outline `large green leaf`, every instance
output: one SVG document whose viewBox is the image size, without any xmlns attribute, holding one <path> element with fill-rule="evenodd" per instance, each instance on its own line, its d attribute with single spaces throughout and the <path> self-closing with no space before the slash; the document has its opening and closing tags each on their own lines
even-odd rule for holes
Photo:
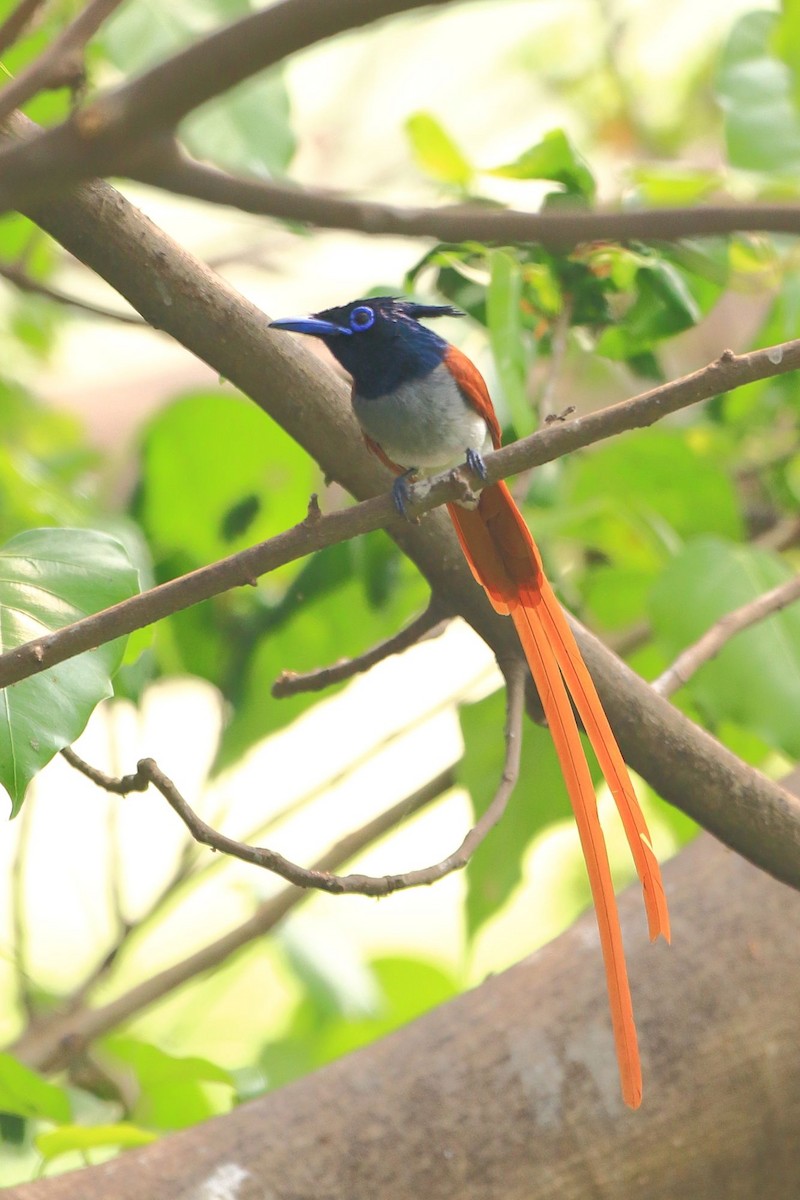
<svg viewBox="0 0 800 1200">
<path fill-rule="evenodd" d="M 486 316 L 491 347 L 504 398 L 513 421 L 517 436 L 521 437 L 533 432 L 535 422 L 532 408 L 527 395 L 527 377 L 530 358 L 521 319 L 522 277 L 520 266 L 515 257 L 506 251 L 497 249 L 488 253 L 490 280 L 486 293 Z"/>
<path fill-rule="evenodd" d="M 405 129 L 414 156 L 421 170 L 433 178 L 450 185 L 463 189 L 468 187 L 473 175 L 473 168 L 460 149 L 438 120 L 431 113 L 420 112 L 410 115 L 405 124 Z"/>
<path fill-rule="evenodd" d="M 185 121 L 179 132 L 194 156 L 210 160 L 223 169 L 260 175 L 279 173 L 287 166 L 294 152 L 295 144 L 289 121 L 289 99 L 281 73 L 273 69 L 217 98 Z M 103 49 L 114 64 L 126 73 L 137 74 L 219 27 L 247 15 L 251 10 L 250 0 L 171 0 L 167 5 L 154 0 L 130 0 L 104 25 L 99 37 Z"/>
<path fill-rule="evenodd" d="M 729 161 L 733 166 L 758 171 L 775 171 L 786 175 L 800 170 L 800 118 L 793 99 L 793 89 L 797 87 L 787 63 L 775 56 L 772 40 L 780 33 L 777 14 L 766 11 L 755 11 L 746 14 L 735 24 L 721 58 L 716 80 L 716 95 L 724 114 L 725 132 Z"/>
<path fill-rule="evenodd" d="M 30 1118 L 42 1118 L 59 1122 L 69 1121 L 71 1115 L 69 1098 L 63 1089 L 42 1079 L 39 1075 L 7 1054 L 0 1054 L 0 1111 Z"/>
<path fill-rule="evenodd" d="M 95 531 L 75 529 L 40 529 L 17 535 L 0 550 L 0 650 L 7 651 L 120 601 L 138 592 L 138 573 L 121 544 L 106 534 Z M 59 750 L 79 736 L 97 703 L 112 693 L 111 676 L 121 662 L 125 641 L 118 639 L 7 688 L 0 695 L 0 782 L 8 791 L 12 804 L 12 817 L 18 811 L 30 780 Z"/>
<path fill-rule="evenodd" d="M 205 1084 L 222 1085 L 227 1090 L 233 1088 L 233 1080 L 229 1071 L 207 1059 L 197 1056 L 174 1056 L 151 1044 L 129 1037 L 120 1036 L 108 1039 L 103 1045 L 114 1057 L 129 1065 L 135 1074 L 139 1089 L 139 1095 L 135 1108 L 135 1117 L 138 1122 L 159 1129 L 178 1129 L 196 1123 L 214 1114 L 218 1109 L 207 1093 Z"/>
<path fill-rule="evenodd" d="M 304 516 L 309 496 L 318 480 L 316 468 L 305 452 L 254 405 L 239 395 L 220 391 L 200 391 L 183 396 L 154 417 L 145 434 L 139 514 L 157 557 L 176 556 L 194 565 L 205 564 L 277 533 Z"/>
<path fill-rule="evenodd" d="M 735 488 L 719 460 L 719 449 L 712 430 L 683 431 L 661 428 L 628 433 L 625 437 L 593 448 L 590 453 L 572 458 L 565 469 L 556 522 L 558 527 L 588 541 L 616 565 L 653 572 L 659 570 L 667 554 L 677 549 L 679 541 L 708 531 L 736 539 L 742 532 Z"/>
<path fill-rule="evenodd" d="M 726 720 L 751 730 L 795 759 L 800 753 L 800 607 L 793 605 L 735 636 L 714 659 L 703 666 L 687 685 L 692 699 L 715 725 Z M 789 567 L 775 555 L 751 546 L 735 545 L 717 537 L 698 537 L 670 562 L 653 589 L 650 614 L 655 632 L 671 658 L 701 636 L 719 617 L 745 604 L 792 576 Z"/>
</svg>

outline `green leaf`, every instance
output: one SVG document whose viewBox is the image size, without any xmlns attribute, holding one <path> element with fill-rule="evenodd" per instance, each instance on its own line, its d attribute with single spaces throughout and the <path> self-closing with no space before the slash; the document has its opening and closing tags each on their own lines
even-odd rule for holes
<svg viewBox="0 0 800 1200">
<path fill-rule="evenodd" d="M 295 143 L 290 124 L 290 105 L 282 74 L 277 70 L 272 70 L 220 95 L 180 125 L 180 135 L 192 154 L 227 170 L 264 176 L 284 171 L 294 153 Z M 171 0 L 167 5 L 154 0 L 138 0 L 122 7 L 103 27 L 99 35 L 100 42 L 111 61 L 128 74 L 138 74 L 215 29 L 251 12 L 250 0 Z"/>
<path fill-rule="evenodd" d="M 633 432 L 569 460 L 563 475 L 563 491 L 558 500 L 559 526 L 586 541 L 616 566 L 637 572 L 659 570 L 668 555 L 678 550 L 681 541 L 708 531 L 735 539 L 743 534 L 735 489 L 720 459 L 718 443 L 710 430 L 698 429 L 686 432 L 664 428 Z"/>
<path fill-rule="evenodd" d="M 687 685 L 691 698 L 714 724 L 727 720 L 751 731 L 795 759 L 800 753 L 800 724 L 796 718 L 800 708 L 800 607 L 793 605 L 735 636 L 714 659 L 703 666 Z M 657 635 L 671 658 L 699 637 L 723 615 L 751 601 L 791 577 L 791 569 L 777 556 L 751 546 L 735 545 L 718 538 L 702 537 L 695 540 L 670 562 L 652 591 L 650 615 Z"/>
<path fill-rule="evenodd" d="M 232 1090 L 234 1085 L 230 1072 L 207 1059 L 196 1056 L 176 1057 L 153 1045 L 128 1037 L 113 1037 L 104 1042 L 104 1046 L 113 1056 L 130 1065 L 134 1072 L 140 1089 L 140 1095 L 135 1108 L 136 1120 L 159 1129 L 172 1129 L 183 1128 L 213 1115 L 217 1109 L 208 1096 L 204 1085 L 216 1084 Z"/>
<path fill-rule="evenodd" d="M 0 650 L 7 651 L 130 597 L 138 591 L 138 573 L 121 544 L 102 532 L 73 529 L 40 529 L 17 535 L 0 550 Z M 98 702 L 112 694 L 111 677 L 122 660 L 125 642 L 123 637 L 5 689 L 0 710 L 0 782 L 7 790 L 12 800 L 12 816 L 18 812 L 31 779 L 62 747 L 77 739 Z"/>
<path fill-rule="evenodd" d="M 377 958 L 368 964 L 377 1001 L 372 1014 L 353 1016 L 330 1007 L 330 996 L 308 995 L 297 1005 L 287 1034 L 264 1048 L 259 1063 L 272 1088 L 281 1086 L 323 1065 L 391 1033 L 434 1007 L 451 999 L 461 991 L 458 981 L 437 965 L 422 960 L 396 956 Z"/>
<path fill-rule="evenodd" d="M 527 150 L 513 162 L 488 170 L 487 174 L 521 180 L 550 180 L 560 183 L 568 195 L 590 201 L 595 197 L 596 185 L 592 172 L 584 158 L 578 152 L 562 129 L 554 129 L 546 134 L 540 142 Z"/>
<path fill-rule="evenodd" d="M 549 732 L 526 722 L 524 733 L 519 781 L 502 819 L 473 856 L 467 868 L 467 925 L 469 937 L 473 938 L 487 920 L 494 915 L 509 898 L 522 877 L 522 860 L 532 840 L 555 822 L 568 818 L 572 811 L 559 762 Z M 504 755 L 505 694 L 497 692 L 475 704 L 462 706 L 459 713 L 466 751 L 459 767 L 459 780 L 469 791 L 476 821 L 484 813 L 493 798 L 502 774 Z M 600 778 L 590 755 L 593 778 Z"/>
<path fill-rule="evenodd" d="M 744 15 L 734 26 L 722 54 L 715 84 L 716 95 L 723 112 L 728 158 L 732 166 L 752 170 L 791 174 L 800 170 L 800 121 L 792 93 L 797 84 L 785 62 L 776 58 L 773 49 L 773 38 L 787 30 L 788 26 L 779 27 L 777 14 L 766 11 L 754 11 Z"/>
<path fill-rule="evenodd" d="M 45 1160 L 50 1161 L 64 1154 L 77 1151 L 84 1155 L 91 1150 L 104 1147 L 117 1147 L 123 1149 L 146 1145 L 158 1139 L 158 1133 L 127 1122 L 91 1126 L 65 1125 L 58 1129 L 40 1133 L 35 1139 L 35 1144 Z"/>
<path fill-rule="evenodd" d="M 42 1079 L 37 1073 L 20 1063 L 9 1054 L 0 1053 L 0 1110 L 27 1118 L 41 1118 L 58 1122 L 69 1121 L 71 1115 L 69 1098 L 63 1089 Z"/>
<path fill-rule="evenodd" d="M 491 347 L 502 389 L 518 438 L 532 432 L 535 424 L 533 412 L 527 396 L 528 355 L 526 351 L 526 338 L 521 321 L 522 276 L 519 264 L 512 255 L 502 249 L 489 252 L 488 263 L 491 275 L 486 294 L 486 317 Z"/>
<path fill-rule="evenodd" d="M 603 332 L 596 345 L 597 353 L 616 360 L 626 360 L 650 352 L 657 342 L 693 326 L 699 321 L 703 313 L 682 272 L 666 259 L 661 259 L 639 269 L 636 276 L 634 301 L 617 323 Z"/>
<path fill-rule="evenodd" d="M 345 1020 L 331 1021 L 322 1029 L 315 1055 L 317 1065 L 322 1065 L 373 1042 L 416 1019 L 431 1009 L 452 999 L 460 990 L 457 980 L 439 965 L 419 959 L 399 956 L 385 956 L 372 961 L 371 965 L 381 1002 L 374 1016 Z"/>
<path fill-rule="evenodd" d="M 296 144 L 290 123 L 291 114 L 289 97 L 282 75 L 276 71 L 270 71 L 230 91 L 190 116 L 179 128 L 180 137 L 194 157 L 210 161 L 220 168 L 235 173 L 266 177 L 282 173 L 288 166 L 295 152 Z"/>
<path fill-rule="evenodd" d="M 693 168 L 671 164 L 643 164 L 634 166 L 631 175 L 642 203 L 657 206 L 687 205 L 696 203 L 722 188 L 725 180 L 722 172 L 706 168 Z"/>
<path fill-rule="evenodd" d="M 777 20 L 772 31 L 771 46 L 777 55 L 787 66 L 791 73 L 791 84 L 792 96 L 795 108 L 800 109 L 800 6 L 796 0 L 783 0 Z"/>
<path fill-rule="evenodd" d="M 406 119 L 405 128 L 414 158 L 421 170 L 436 180 L 463 189 L 467 188 L 473 176 L 473 168 L 457 145 L 434 116 L 426 112 L 419 112 Z"/>
<path fill-rule="evenodd" d="M 257 407 L 241 396 L 221 391 L 202 391 L 183 396 L 158 413 L 145 432 L 141 486 L 138 507 L 141 521 L 158 557 L 177 555 L 195 565 L 210 562 L 274 535 L 303 517 L 317 477 L 316 470 L 308 455 Z M 298 569 L 287 568 L 290 577 Z"/>
</svg>

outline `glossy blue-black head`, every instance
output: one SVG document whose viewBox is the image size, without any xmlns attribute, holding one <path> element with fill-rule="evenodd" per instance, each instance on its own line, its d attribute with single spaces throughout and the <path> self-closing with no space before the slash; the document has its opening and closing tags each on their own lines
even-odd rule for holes
<svg viewBox="0 0 800 1200">
<path fill-rule="evenodd" d="M 345 305 L 322 311 L 310 317 L 280 319 L 272 322 L 270 327 L 316 336 L 325 342 L 342 366 L 352 375 L 358 394 L 366 399 L 388 394 L 401 384 L 427 375 L 442 362 L 448 343 L 435 333 L 419 323 L 421 318 L 464 315 L 452 306 L 423 305 L 388 296 L 355 300 Z"/>
</svg>

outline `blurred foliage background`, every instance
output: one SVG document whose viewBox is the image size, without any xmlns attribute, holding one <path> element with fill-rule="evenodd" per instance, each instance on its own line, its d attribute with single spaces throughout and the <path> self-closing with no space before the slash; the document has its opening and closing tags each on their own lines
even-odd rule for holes
<svg viewBox="0 0 800 1200">
<path fill-rule="evenodd" d="M 522 779 L 507 816 L 460 878 L 382 902 L 312 896 L 284 921 L 268 919 L 278 884 L 191 846 L 158 797 L 107 798 L 52 755 L 89 722 L 78 749 L 95 765 L 120 774 L 151 754 L 211 822 L 309 863 L 329 845 L 444 771 L 441 796 L 358 857 L 356 869 L 394 872 L 441 858 L 489 802 L 502 770 L 504 700 L 486 648 L 459 626 L 330 695 L 272 700 L 269 687 L 283 669 L 306 671 L 367 650 L 425 607 L 426 585 L 383 533 L 332 548 L 140 633 L 102 659 L 82 659 L 60 690 L 21 691 L 0 718 L 0 781 L 20 815 L 0 837 L 5 897 L 0 909 L 0 1133 L 0 1184 L 101 1157 L 228 1108 L 383 1034 L 519 958 L 568 925 L 590 900 L 563 785 L 547 732 L 527 726 Z M 191 153 L 232 171 L 358 190 L 396 203 L 467 199 L 522 207 L 608 203 L 661 205 L 797 197 L 800 190 L 800 7 L 657 0 L 491 0 L 403 18 L 316 47 L 206 107 L 180 130 Z M 311 491 L 322 491 L 327 509 L 347 502 L 294 443 L 239 394 L 133 319 L 122 303 L 23 217 L 0 221 L 2 368 L 0 372 L 0 632 L 3 648 L 104 604 L 276 534 L 303 517 Z M 572 405 L 585 412 L 705 364 L 729 345 L 739 351 L 796 336 L 800 294 L 794 242 L 741 234 L 672 244 L 591 244 L 561 256 L 534 246 L 433 245 L 298 229 L 125 187 L 133 201 L 275 315 L 321 308 L 375 290 L 448 298 L 469 315 L 446 330 L 484 369 L 509 441 Z M 516 480 L 515 488 L 564 602 L 649 679 L 720 616 L 792 574 L 799 536 L 798 379 L 793 374 L 755 384 Z M 747 761 L 778 775 L 799 755 L 800 617 L 792 608 L 736 638 L 677 695 L 676 703 Z M 254 6 L 247 0 L 129 0 L 90 44 L 90 92 L 135 73 Z M 16 1042 L 64 1011 L 116 1001 L 210 946 L 206 969 L 164 978 L 144 1003 L 130 1002 L 81 1061 L 54 1075 Z M 693 824 L 640 786 L 660 854 L 668 856 L 693 835 Z M 2 62 L 12 76 L 39 53 L 78 6 L 61 0 Z M 31 555 L 40 565 L 36 610 L 12 618 Z M 69 112 L 69 94 L 43 94 L 26 111 L 48 124 Z M 631 877 L 619 834 L 608 832 L 620 883 Z"/>
</svg>

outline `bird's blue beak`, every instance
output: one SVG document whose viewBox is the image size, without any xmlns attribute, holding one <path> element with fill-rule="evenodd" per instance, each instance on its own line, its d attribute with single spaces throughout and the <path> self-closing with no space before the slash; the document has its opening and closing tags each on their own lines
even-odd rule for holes
<svg viewBox="0 0 800 1200">
<path fill-rule="evenodd" d="M 314 317 L 301 317 L 297 318 L 283 318 L 271 321 L 269 328 L 284 330 L 320 337 L 327 337 L 344 334 L 351 335 L 352 331 L 349 327 L 339 325 Z"/>
</svg>

